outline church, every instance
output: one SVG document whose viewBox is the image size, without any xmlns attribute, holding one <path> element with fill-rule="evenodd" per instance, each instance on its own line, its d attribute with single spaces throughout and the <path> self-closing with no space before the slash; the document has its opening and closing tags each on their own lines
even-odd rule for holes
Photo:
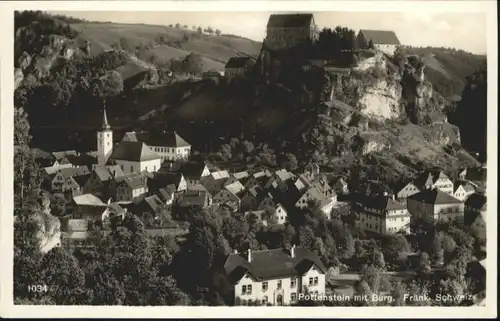
<svg viewBox="0 0 500 321">
<path fill-rule="evenodd" d="M 108 122 L 105 108 L 104 107 L 103 122 L 101 128 L 97 132 L 97 159 L 99 168 L 111 165 L 119 165 L 125 174 L 132 173 L 136 173 L 145 171 L 150 172 L 155 172 L 160 169 L 162 160 L 160 156 L 156 153 L 148 146 L 144 142 L 134 141 L 122 141 L 116 144 L 113 144 L 113 132 Z"/>
</svg>

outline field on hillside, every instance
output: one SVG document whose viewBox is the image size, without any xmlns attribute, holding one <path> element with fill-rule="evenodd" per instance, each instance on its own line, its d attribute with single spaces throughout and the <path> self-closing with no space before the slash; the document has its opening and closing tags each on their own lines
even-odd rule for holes
<svg viewBox="0 0 500 321">
<path fill-rule="evenodd" d="M 225 64 L 231 56 L 244 55 L 257 56 L 261 47 L 261 43 L 243 38 L 198 34 L 192 30 L 163 26 L 135 24 L 103 23 L 78 23 L 70 25 L 80 33 L 76 41 L 88 40 L 91 44 L 91 54 L 95 55 L 105 50 L 110 49 L 113 44 L 118 43 L 123 37 L 131 48 L 149 46 L 141 50 L 141 56 L 147 59 L 153 55 L 157 57 L 160 63 L 173 59 L 182 59 L 191 52 L 199 54 L 203 57 L 203 71 L 212 69 L 223 70 Z M 161 36 L 164 40 L 164 44 L 157 44 L 156 39 Z"/>
</svg>

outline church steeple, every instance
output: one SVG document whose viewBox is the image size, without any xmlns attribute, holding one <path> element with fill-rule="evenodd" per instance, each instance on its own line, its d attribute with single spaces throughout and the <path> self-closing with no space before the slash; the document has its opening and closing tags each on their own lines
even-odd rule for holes
<svg viewBox="0 0 500 321">
<path fill-rule="evenodd" d="M 111 128 L 108 122 L 107 117 L 106 108 L 104 105 L 103 114 L 103 118 L 102 129 L 105 130 L 110 130 Z"/>
</svg>

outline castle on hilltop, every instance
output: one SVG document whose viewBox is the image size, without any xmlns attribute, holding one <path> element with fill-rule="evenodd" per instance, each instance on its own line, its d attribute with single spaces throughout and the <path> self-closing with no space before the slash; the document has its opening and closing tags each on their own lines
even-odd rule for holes
<svg viewBox="0 0 500 321">
<path fill-rule="evenodd" d="M 317 40 L 319 33 L 315 23 L 313 14 L 272 14 L 269 18 L 267 25 L 267 35 L 265 39 L 267 47 L 272 50 L 279 50 L 288 49 L 304 43 L 307 44 Z"/>
</svg>

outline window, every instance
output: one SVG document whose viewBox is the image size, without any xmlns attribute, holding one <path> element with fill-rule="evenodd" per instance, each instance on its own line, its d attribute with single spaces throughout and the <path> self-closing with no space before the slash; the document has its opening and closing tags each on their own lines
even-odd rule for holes
<svg viewBox="0 0 500 321">
<path fill-rule="evenodd" d="M 263 282 L 262 285 L 262 291 L 265 291 L 263 292 L 267 291 L 268 287 L 268 282 Z"/>
<path fill-rule="evenodd" d="M 314 277 L 314 285 L 318 285 L 318 277 Z"/>
<path fill-rule="evenodd" d="M 266 296 L 264 296 L 262 300 L 263 305 L 264 304 L 267 304 L 268 302 L 268 297 Z"/>
<path fill-rule="evenodd" d="M 248 285 L 247 288 L 247 294 L 251 294 L 252 292 L 252 285 Z"/>
<path fill-rule="evenodd" d="M 247 286 L 245 285 L 242 286 L 242 291 L 241 291 L 243 295 L 246 294 L 247 288 Z"/>
<path fill-rule="evenodd" d="M 291 301 L 293 301 L 291 302 L 296 301 L 297 297 L 297 296 L 295 292 L 292 292 L 291 295 Z"/>
<path fill-rule="evenodd" d="M 290 286 L 291 288 L 295 288 L 296 286 L 296 278 L 291 278 Z"/>
<path fill-rule="evenodd" d="M 282 287 L 282 280 L 279 280 L 277 285 L 277 289 L 281 289 Z"/>
<path fill-rule="evenodd" d="M 309 279 L 309 286 L 313 286 L 313 280 L 314 280 L 311 276 Z"/>
</svg>

